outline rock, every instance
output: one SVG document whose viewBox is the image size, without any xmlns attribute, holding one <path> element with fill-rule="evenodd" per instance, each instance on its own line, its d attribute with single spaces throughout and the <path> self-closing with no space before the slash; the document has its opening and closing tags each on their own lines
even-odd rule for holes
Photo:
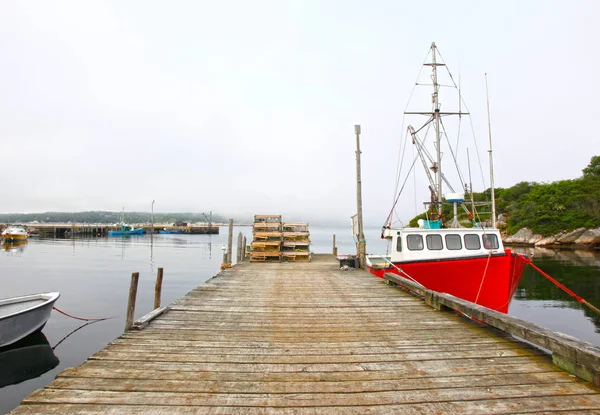
<svg viewBox="0 0 600 415">
<path fill-rule="evenodd" d="M 576 240 L 586 232 L 586 228 L 579 228 L 575 230 L 570 232 L 566 233 L 557 239 L 556 243 L 563 244 L 571 244 L 575 243 Z"/>
<path fill-rule="evenodd" d="M 600 228 L 596 229 L 591 229 L 586 231 L 579 236 L 574 242 L 576 244 L 583 244 L 596 245 L 600 244 Z"/>
<path fill-rule="evenodd" d="M 527 243 L 532 245 L 536 245 L 536 243 L 544 238 L 542 235 L 538 234 L 534 234 L 529 238 Z"/>
<path fill-rule="evenodd" d="M 557 237 L 555 236 L 548 236 L 550 237 L 546 237 L 540 240 L 535 243 L 535 246 L 541 246 L 552 245 L 556 243 Z"/>
<path fill-rule="evenodd" d="M 529 239 L 533 236 L 533 232 L 527 228 L 523 228 L 513 235 L 508 237 L 504 242 L 510 244 L 527 244 Z"/>
</svg>

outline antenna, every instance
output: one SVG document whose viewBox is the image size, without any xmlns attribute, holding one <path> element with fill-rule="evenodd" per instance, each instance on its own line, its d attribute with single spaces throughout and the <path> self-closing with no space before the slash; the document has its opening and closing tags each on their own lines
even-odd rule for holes
<svg viewBox="0 0 600 415">
<path fill-rule="evenodd" d="M 490 169 L 491 189 L 492 211 L 492 224 L 493 228 L 496 228 L 496 216 L 495 197 L 494 182 L 493 165 L 492 144 L 491 123 L 490 114 L 489 97 L 488 90 L 487 73 L 485 73 L 486 95 L 487 107 L 488 123 L 489 145 L 489 161 Z"/>
<path fill-rule="evenodd" d="M 475 214 L 475 206 L 474 202 L 473 191 L 471 174 L 470 159 L 469 154 L 469 150 L 468 148 L 466 149 L 467 153 L 468 170 L 469 178 L 469 193 L 471 201 L 471 213 Z"/>
</svg>

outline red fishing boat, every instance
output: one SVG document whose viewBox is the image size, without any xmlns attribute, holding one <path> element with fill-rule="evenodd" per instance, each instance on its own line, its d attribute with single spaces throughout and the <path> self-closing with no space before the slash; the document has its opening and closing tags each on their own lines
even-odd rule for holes
<svg viewBox="0 0 600 415">
<path fill-rule="evenodd" d="M 431 60 L 423 65 L 432 69 L 433 92 L 431 112 L 404 112 L 409 115 L 423 115 L 428 117 L 426 123 L 418 129 L 408 126 L 408 132 L 418 154 L 412 165 L 420 158 L 429 181 L 431 200 L 425 204 L 427 208 L 427 219 L 419 221 L 419 227 L 407 228 L 396 228 L 391 224 L 392 212 L 383 228 L 382 237 L 390 241 L 388 255 L 370 255 L 366 257 L 366 269 L 379 278 L 390 272 L 417 283 L 431 290 L 452 295 L 503 313 L 507 312 L 512 297 L 520 281 L 526 263 L 519 255 L 504 248 L 499 232 L 495 225 L 495 213 L 491 141 L 490 135 L 491 212 L 489 223 L 475 220 L 479 218 L 469 185 L 462 178 L 459 170 L 458 177 L 463 188 L 471 194 L 470 202 L 465 203 L 464 194 L 455 192 L 446 176 L 442 172 L 442 135 L 447 138 L 447 132 L 441 117 L 470 115 L 460 109 L 462 100 L 459 93 L 459 109 L 453 112 L 440 110 L 438 68 L 446 65 L 439 61 L 436 45 L 432 43 L 429 56 Z M 425 140 L 418 136 L 418 132 L 429 131 L 433 125 L 435 157 L 431 156 L 425 145 Z M 453 205 L 454 214 L 451 223 L 446 223 L 443 205 Z M 466 213 L 466 224 L 459 221 L 458 211 L 459 207 Z M 456 162 L 455 150 L 450 149 L 449 153 Z M 443 183 L 449 193 L 443 197 Z M 454 83 L 451 74 L 449 79 Z"/>
</svg>

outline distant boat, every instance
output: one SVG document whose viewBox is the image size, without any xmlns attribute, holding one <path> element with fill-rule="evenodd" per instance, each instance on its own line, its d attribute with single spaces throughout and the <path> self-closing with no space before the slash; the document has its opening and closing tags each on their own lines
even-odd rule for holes
<svg viewBox="0 0 600 415">
<path fill-rule="evenodd" d="M 11 225 L 6 228 L 2 233 L 2 237 L 3 237 L 5 241 L 22 241 L 28 239 L 28 232 L 23 226 L 19 225 Z"/>
<path fill-rule="evenodd" d="M 0 347 L 6 346 L 16 342 L 32 333 L 39 331 L 43 328 L 49 318 L 54 304 L 60 295 L 58 292 L 51 292 L 11 298 L 0 300 Z"/>
<path fill-rule="evenodd" d="M 182 230 L 178 229 L 172 229 L 164 228 L 164 229 L 159 231 L 159 234 L 184 234 L 186 233 Z"/>
<path fill-rule="evenodd" d="M 121 224 L 121 230 L 115 231 L 109 231 L 108 234 L 110 236 L 124 236 L 139 235 L 143 235 L 143 228 L 135 228 L 131 225 L 127 224 Z"/>
<path fill-rule="evenodd" d="M 40 376 L 45 373 L 54 368 L 59 364 L 59 360 L 54 353 L 44 334 L 38 331 L 6 347 L 0 347 L 0 366 L 2 369 L 0 372 L 0 388 L 9 385 L 15 384 Z"/>
</svg>

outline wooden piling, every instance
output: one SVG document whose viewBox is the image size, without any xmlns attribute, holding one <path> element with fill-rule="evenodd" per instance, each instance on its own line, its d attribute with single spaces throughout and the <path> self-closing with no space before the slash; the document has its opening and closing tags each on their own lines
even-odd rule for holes
<svg viewBox="0 0 600 415">
<path fill-rule="evenodd" d="M 337 257 L 338 251 L 336 244 L 336 236 L 334 233 L 333 237 L 333 241 L 332 254 Z"/>
<path fill-rule="evenodd" d="M 243 239 L 242 241 L 243 235 L 241 232 L 238 234 L 237 245 L 237 261 L 235 262 L 240 263 L 242 260 L 242 245 Z"/>
<path fill-rule="evenodd" d="M 233 219 L 229 219 L 228 241 L 227 252 L 227 259 L 226 263 L 230 265 L 231 265 L 232 261 L 232 253 L 233 233 Z"/>
<path fill-rule="evenodd" d="M 247 241 L 245 236 L 243 237 L 242 250 L 242 261 L 244 261 L 246 257 L 246 247 Z"/>
<path fill-rule="evenodd" d="M 125 332 L 133 327 L 136 299 L 137 291 L 139 276 L 139 272 L 133 272 L 131 278 L 127 310 L 126 322 L 125 325 Z"/>
<path fill-rule="evenodd" d="M 154 309 L 160 308 L 161 300 L 162 283 L 163 277 L 163 268 L 161 267 L 159 268 L 158 268 L 156 281 L 155 288 Z"/>
</svg>

